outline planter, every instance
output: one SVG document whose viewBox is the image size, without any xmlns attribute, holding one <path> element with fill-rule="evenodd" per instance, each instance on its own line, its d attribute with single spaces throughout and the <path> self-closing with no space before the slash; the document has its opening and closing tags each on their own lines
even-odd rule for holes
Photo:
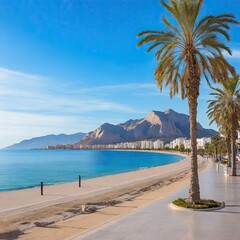
<svg viewBox="0 0 240 240">
<path fill-rule="evenodd" d="M 172 208 L 179 210 L 190 211 L 213 211 L 221 209 L 225 207 L 225 203 L 207 199 L 203 199 L 201 204 L 196 204 L 192 206 L 191 206 L 190 202 L 189 204 L 185 202 L 186 198 L 181 198 L 174 201 L 170 204 Z M 201 209 L 201 205 L 203 206 Z"/>
</svg>

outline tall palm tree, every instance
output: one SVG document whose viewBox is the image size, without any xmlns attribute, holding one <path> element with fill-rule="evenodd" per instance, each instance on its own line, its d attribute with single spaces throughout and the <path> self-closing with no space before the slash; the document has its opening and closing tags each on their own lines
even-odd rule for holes
<svg viewBox="0 0 240 240">
<path fill-rule="evenodd" d="M 161 2 L 170 14 L 175 23 L 173 25 L 167 17 L 162 18 L 168 30 L 160 31 L 144 31 L 139 33 L 137 37 L 141 37 L 138 46 L 150 43 L 147 52 L 156 48 L 156 59 L 158 62 L 155 72 L 155 78 L 161 92 L 164 87 L 170 86 L 170 97 L 172 97 L 180 91 L 182 98 L 188 98 L 189 111 L 190 117 L 190 130 L 191 146 L 192 150 L 191 155 L 191 181 L 189 193 L 189 202 L 200 202 L 200 192 L 198 176 L 197 153 L 197 101 L 199 94 L 199 89 L 201 77 L 204 76 L 209 83 L 211 78 L 213 82 L 217 82 L 228 77 L 228 74 L 235 74 L 234 69 L 224 58 L 222 51 L 225 51 L 231 54 L 230 50 L 224 43 L 224 38 L 228 41 L 230 40 L 228 32 L 229 24 L 235 24 L 238 22 L 232 14 L 224 14 L 216 16 L 210 15 L 198 20 L 201 8 L 203 4 L 203 0 L 171 0 L 169 4 L 162 0 Z"/>
<path fill-rule="evenodd" d="M 210 106 L 215 103 L 210 103 L 213 101 L 211 100 L 208 101 L 209 104 L 207 113 L 209 118 L 210 120 L 211 118 L 210 126 L 213 122 L 217 122 L 216 123 L 219 128 L 221 135 L 223 135 L 225 137 L 226 141 L 228 157 L 228 167 L 232 166 L 231 165 L 231 125 L 228 118 L 228 114 L 227 112 L 223 112 L 222 109 L 219 109 L 219 111 L 216 111 L 210 107 Z M 214 139 L 215 135 L 212 139 L 213 142 L 216 142 L 217 139 Z"/>
<path fill-rule="evenodd" d="M 240 115 L 240 90 L 239 83 L 240 79 L 238 75 L 234 78 L 231 78 L 223 82 L 222 81 L 223 88 L 211 88 L 215 91 L 211 94 L 214 98 L 213 100 L 209 100 L 208 111 L 208 116 L 212 119 L 217 122 L 218 125 L 223 125 L 226 131 L 230 131 L 231 141 L 231 152 L 232 160 L 231 158 L 232 174 L 234 176 L 236 176 L 236 132 L 238 128 L 238 122 Z"/>
<path fill-rule="evenodd" d="M 211 124 L 214 120 L 216 122 L 222 136 L 223 134 L 224 138 L 225 136 L 227 149 L 228 159 L 228 167 L 232 166 L 231 165 L 231 125 L 228 118 L 227 113 L 228 112 L 223 112 L 211 111 L 210 107 L 207 112 L 208 113 L 208 117 L 213 120 L 209 123 Z M 210 103 L 211 101 L 212 100 L 208 101 Z"/>
<path fill-rule="evenodd" d="M 227 153 L 228 157 L 227 160 L 228 158 L 228 162 L 227 166 L 230 167 L 231 167 L 231 129 L 229 123 L 225 123 L 227 124 L 223 126 L 222 131 L 220 128 L 220 132 L 225 136 L 226 140 Z"/>
</svg>

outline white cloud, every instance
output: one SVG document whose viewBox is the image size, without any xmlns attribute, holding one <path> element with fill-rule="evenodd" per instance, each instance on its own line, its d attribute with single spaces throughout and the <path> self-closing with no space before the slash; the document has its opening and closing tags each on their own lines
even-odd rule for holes
<svg viewBox="0 0 240 240">
<path fill-rule="evenodd" d="M 233 56 L 229 55 L 230 54 L 225 51 L 223 53 L 224 57 L 227 58 L 236 59 L 240 59 L 240 50 L 234 49 L 232 51 L 232 55 Z"/>
<path fill-rule="evenodd" d="M 61 82 L 56 89 L 50 78 L 43 77 L 17 72 L 2 68 L 0 68 L 0 93 L 1 109 L 6 110 L 30 112 L 44 112 L 49 114 L 51 112 L 62 114 L 65 112 L 67 113 L 76 112 L 104 111 L 140 112 L 131 107 L 123 104 L 97 98 L 96 93 L 92 94 L 93 91 L 110 91 L 114 89 L 121 91 L 124 89 L 129 90 L 146 87 L 152 87 L 152 84 L 147 85 L 147 84 L 138 86 L 137 84 L 106 86 L 102 86 L 77 90 L 72 86 L 66 87 L 65 85 L 61 87 Z M 83 94 L 77 94 L 77 92 L 81 92 Z"/>
<path fill-rule="evenodd" d="M 7 79 L 12 78 L 14 80 L 16 80 L 20 78 L 21 79 L 37 80 L 42 80 L 40 79 L 44 78 L 36 75 L 23 73 L 19 71 L 15 71 L 5 68 L 0 67 L 0 77 L 1 79 L 5 79 L 5 81 L 7 77 Z M 14 77 L 18 77 L 17 79 Z"/>
<path fill-rule="evenodd" d="M 112 85 L 100 86 L 89 88 L 80 89 L 79 92 L 88 92 L 92 91 L 96 92 L 101 91 L 101 92 L 112 91 L 123 91 L 123 90 L 127 91 L 131 90 L 146 89 L 156 89 L 156 85 L 154 84 L 145 84 L 129 83 L 131 84 L 126 84 Z"/>
<path fill-rule="evenodd" d="M 11 144 L 22 141 L 24 139 L 28 139 L 34 137 L 50 134 L 69 133 L 67 134 L 74 133 L 85 130 L 89 131 L 96 127 L 99 123 L 98 121 L 92 118 L 86 117 L 76 116 L 62 116 L 52 115 L 50 116 L 38 114 L 24 113 L 4 111 L 0 111 L 0 148 L 5 147 Z"/>
</svg>

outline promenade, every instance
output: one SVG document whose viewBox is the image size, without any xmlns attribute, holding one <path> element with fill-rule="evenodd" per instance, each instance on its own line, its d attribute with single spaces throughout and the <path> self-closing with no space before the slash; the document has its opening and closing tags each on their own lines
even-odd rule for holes
<svg viewBox="0 0 240 240">
<path fill-rule="evenodd" d="M 84 234 L 73 238 L 73 240 L 148 240 L 166 240 L 203 240 L 207 239 L 228 240 L 240 240 L 240 177 L 232 177 L 225 174 L 221 166 L 218 168 L 214 162 L 211 166 L 200 174 L 200 178 L 201 194 L 202 198 L 209 198 L 225 202 L 225 207 L 220 210 L 212 211 L 186 211 L 173 209 L 169 204 L 172 200 L 181 197 L 187 197 L 188 186 L 160 200 L 158 200 L 146 206 L 99 227 Z"/>
</svg>

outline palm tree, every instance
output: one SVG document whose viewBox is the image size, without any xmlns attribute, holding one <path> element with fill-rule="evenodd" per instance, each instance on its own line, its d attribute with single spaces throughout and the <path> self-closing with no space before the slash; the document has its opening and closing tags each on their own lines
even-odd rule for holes
<svg viewBox="0 0 240 240">
<path fill-rule="evenodd" d="M 231 125 L 228 118 L 227 112 L 223 112 L 222 109 L 219 109 L 219 111 L 216 111 L 210 107 L 210 106 L 215 103 L 210 103 L 213 101 L 211 100 L 208 101 L 209 104 L 207 113 L 210 120 L 211 119 L 210 125 L 214 122 L 216 122 L 222 136 L 223 135 L 225 137 L 226 141 L 228 157 L 228 167 L 232 166 L 231 165 Z M 213 141 L 215 140 L 214 138 Z"/>
<path fill-rule="evenodd" d="M 240 80 L 239 76 L 234 77 L 236 78 L 231 78 L 226 81 L 222 82 L 223 87 L 222 89 L 218 88 L 211 88 L 215 91 L 211 94 L 214 98 L 213 100 L 209 100 L 208 111 L 208 115 L 212 120 L 216 121 L 217 124 L 222 126 L 228 135 L 230 131 L 231 141 L 231 154 L 232 158 L 231 160 L 232 172 L 232 176 L 236 176 L 236 132 L 238 128 L 238 122 L 240 115 L 240 95 L 239 80 Z"/>
<path fill-rule="evenodd" d="M 226 143 L 228 158 L 228 162 L 227 166 L 230 167 L 231 167 L 231 123 L 230 125 L 228 120 L 227 122 L 225 117 L 223 120 L 222 118 L 222 124 L 220 126 L 220 132 L 224 137 L 225 135 Z M 225 115 L 224 113 L 223 115 Z"/>
<path fill-rule="evenodd" d="M 190 120 L 191 156 L 191 181 L 189 193 L 189 201 L 194 203 L 200 201 L 200 192 L 198 176 L 197 153 L 197 101 L 199 94 L 200 81 L 202 76 L 206 78 L 209 83 L 210 79 L 214 82 L 218 82 L 222 79 L 226 79 L 229 74 L 235 74 L 234 68 L 226 61 L 222 53 L 224 51 L 231 53 L 230 49 L 224 44 L 224 37 L 228 42 L 230 39 L 228 33 L 229 25 L 238 23 L 233 15 L 229 14 L 224 14 L 216 16 L 210 15 L 198 20 L 200 11 L 203 4 L 203 0 L 171 0 L 169 4 L 162 0 L 161 3 L 171 15 L 171 19 L 176 20 L 173 25 L 167 17 L 163 17 L 163 21 L 168 29 L 164 31 L 144 31 L 139 33 L 137 37 L 141 37 L 138 46 L 150 43 L 147 52 L 156 48 L 156 59 L 158 62 L 155 72 L 155 78 L 161 92 L 164 87 L 170 86 L 170 97 L 172 97 L 180 91 L 183 99 L 187 97 L 189 108 Z"/>
<path fill-rule="evenodd" d="M 231 125 L 228 120 L 227 112 L 222 112 L 219 114 L 216 112 L 212 112 L 209 107 L 209 109 L 208 112 L 207 112 L 210 119 L 212 119 L 211 123 L 210 124 L 214 121 L 216 122 L 219 128 L 221 135 L 223 135 L 225 137 L 227 149 L 228 159 L 228 167 L 232 166 L 231 165 Z M 211 99 L 210 101 L 207 101 L 210 103 Z"/>
<path fill-rule="evenodd" d="M 218 146 L 220 145 L 221 139 L 220 135 L 216 135 L 211 138 L 211 142 L 213 145 L 215 149 L 215 161 L 218 161 Z"/>
</svg>

